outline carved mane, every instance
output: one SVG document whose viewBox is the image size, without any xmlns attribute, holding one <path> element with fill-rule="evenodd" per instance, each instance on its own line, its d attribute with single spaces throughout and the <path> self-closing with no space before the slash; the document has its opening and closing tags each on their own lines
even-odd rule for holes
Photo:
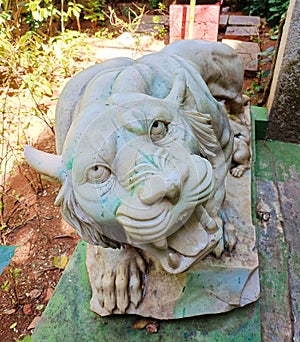
<svg viewBox="0 0 300 342">
<path fill-rule="evenodd" d="M 101 225 L 91 218 L 81 207 L 75 198 L 73 189 L 69 178 L 64 185 L 60 190 L 59 194 L 62 216 L 71 226 L 75 227 L 80 237 L 89 243 L 95 245 L 99 245 L 103 247 L 120 248 L 124 245 L 114 240 L 105 237 L 102 233 Z"/>
</svg>

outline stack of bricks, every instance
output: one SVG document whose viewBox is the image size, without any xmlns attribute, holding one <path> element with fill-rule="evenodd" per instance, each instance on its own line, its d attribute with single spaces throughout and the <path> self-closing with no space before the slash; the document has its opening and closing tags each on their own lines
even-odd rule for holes
<svg viewBox="0 0 300 342">
<path fill-rule="evenodd" d="M 197 1 L 194 14 L 193 39 L 200 39 L 212 41 L 217 41 L 218 35 L 220 15 L 220 11 L 222 0 L 217 1 L 209 0 L 204 1 Z M 188 38 L 188 33 L 190 10 L 189 1 L 176 1 L 174 4 L 170 5 L 169 12 L 169 36 L 170 34 L 169 42 L 171 43 L 174 41 Z"/>
<path fill-rule="evenodd" d="M 244 41 L 255 40 L 259 35 L 260 18 L 256 16 L 251 16 L 229 15 L 222 15 L 222 23 L 226 25 L 225 38 L 230 39 L 238 39 Z"/>
<path fill-rule="evenodd" d="M 259 37 L 260 18 L 253 16 L 225 15 L 226 14 L 220 16 L 220 31 L 224 30 L 224 38 L 222 42 L 232 47 L 237 51 L 243 62 L 245 72 L 249 74 L 255 74 L 258 69 L 258 54 L 260 50 L 258 44 L 254 41 L 257 41 Z"/>
</svg>

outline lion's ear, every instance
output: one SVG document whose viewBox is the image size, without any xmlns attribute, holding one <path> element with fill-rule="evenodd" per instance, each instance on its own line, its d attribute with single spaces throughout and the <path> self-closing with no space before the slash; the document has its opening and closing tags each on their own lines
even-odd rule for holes
<svg viewBox="0 0 300 342">
<path fill-rule="evenodd" d="M 30 166 L 32 166 L 38 172 L 55 180 L 61 181 L 61 182 L 65 179 L 66 173 L 63 161 L 61 156 L 54 155 L 52 154 L 37 150 L 31 146 L 26 146 L 24 150 L 24 154 L 26 159 Z"/>
<path fill-rule="evenodd" d="M 175 72 L 174 77 L 174 81 L 172 85 L 171 91 L 165 99 L 168 100 L 182 104 L 185 102 L 186 98 L 186 78 L 184 70 L 182 68 L 178 68 Z"/>
<path fill-rule="evenodd" d="M 212 124 L 211 115 L 209 114 L 205 114 L 194 111 L 185 111 L 184 114 L 190 124 L 195 135 L 199 143 L 199 146 L 203 155 L 207 157 L 215 157 L 220 147 L 218 140 L 213 128 Z"/>
</svg>

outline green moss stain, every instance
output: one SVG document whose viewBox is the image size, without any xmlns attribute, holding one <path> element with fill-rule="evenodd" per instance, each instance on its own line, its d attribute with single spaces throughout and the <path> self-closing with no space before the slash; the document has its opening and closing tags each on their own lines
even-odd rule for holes
<svg viewBox="0 0 300 342">
<path fill-rule="evenodd" d="M 295 144 L 278 142 L 276 141 L 256 141 L 256 155 L 255 172 L 258 179 L 264 180 L 268 180 L 273 182 L 284 181 L 290 178 L 294 178 L 297 173 L 299 180 L 300 168 L 300 152 L 299 145 Z"/>
<path fill-rule="evenodd" d="M 87 342 L 95 341 L 112 342 L 116 341 L 129 342 L 133 341 L 137 342 L 182 341 L 190 341 L 213 342 L 219 341 L 230 342 L 260 341 L 260 320 L 258 303 L 253 304 L 223 314 L 193 317 L 177 320 L 158 321 L 161 329 L 155 334 L 150 334 L 145 330 L 136 330 L 131 328 L 133 322 L 141 317 L 133 315 L 121 315 L 101 317 L 90 311 L 91 289 L 88 280 L 85 263 L 86 243 L 80 242 L 73 255 L 46 309 L 38 326 L 33 333 L 34 342 L 42 342 L 46 341 L 55 342 L 63 341 L 68 342 L 80 341 Z"/>
<path fill-rule="evenodd" d="M 67 170 L 71 170 L 72 168 L 74 159 L 73 158 L 66 163 L 66 168 Z"/>
<path fill-rule="evenodd" d="M 187 274 L 185 288 L 176 304 L 174 311 L 174 317 L 184 317 L 193 315 L 199 312 L 199 307 L 203 308 L 203 311 L 212 312 L 213 308 L 218 304 L 220 300 L 234 306 L 239 305 L 240 299 L 240 295 L 250 274 L 250 270 L 241 268 L 231 269 L 221 267 L 214 267 L 210 269 L 202 269 L 197 272 L 188 271 Z"/>
</svg>

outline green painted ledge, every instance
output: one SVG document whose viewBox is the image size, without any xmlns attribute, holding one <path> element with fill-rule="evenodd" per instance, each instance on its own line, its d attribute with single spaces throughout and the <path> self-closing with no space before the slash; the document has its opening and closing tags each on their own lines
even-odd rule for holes
<svg viewBox="0 0 300 342">
<path fill-rule="evenodd" d="M 262 341 L 300 341 L 300 257 L 299 253 L 300 247 L 300 237 L 299 233 L 300 221 L 300 145 L 265 139 L 268 116 L 267 109 L 260 107 L 251 107 L 253 133 L 252 142 L 253 149 L 252 188 L 252 203 L 253 221 L 257 228 L 257 243 L 259 252 L 261 295 L 260 301 Z M 259 218 L 262 213 L 266 213 L 265 219 Z"/>
<path fill-rule="evenodd" d="M 260 341 L 260 312 L 258 302 L 232 311 L 224 314 L 202 316 L 177 320 L 159 321 L 160 328 L 158 333 L 150 334 L 145 330 L 136 330 L 131 327 L 133 322 L 139 318 L 138 316 L 124 315 L 109 316 L 103 318 L 90 311 L 89 302 L 91 295 L 91 289 L 89 284 L 85 267 L 85 260 L 86 244 L 81 241 L 78 245 L 52 297 L 43 314 L 41 319 L 32 336 L 35 342 L 58 342 L 97 341 L 101 342 L 105 341 L 109 342 L 118 341 L 127 342 L 138 341 L 211 341 L 215 342 L 228 341 L 240 342 L 251 341 Z"/>
</svg>

